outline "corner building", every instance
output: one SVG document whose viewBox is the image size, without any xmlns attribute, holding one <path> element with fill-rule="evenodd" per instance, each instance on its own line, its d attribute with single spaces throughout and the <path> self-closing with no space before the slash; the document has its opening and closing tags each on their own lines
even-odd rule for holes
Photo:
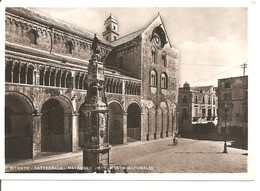
<svg viewBox="0 0 260 191">
<path fill-rule="evenodd" d="M 94 34 L 80 29 L 60 21 L 55 20 L 33 10 L 24 8 L 6 8 L 5 27 L 6 32 L 5 53 L 5 154 L 6 162 L 19 159 L 43 157 L 47 154 L 55 153 L 74 152 L 80 149 L 84 142 L 83 137 L 84 122 L 81 107 L 87 94 L 88 85 L 85 80 L 88 74 L 88 62 L 92 54 L 91 46 Z M 102 36 L 97 35 L 100 41 L 100 54 L 105 67 L 106 96 L 108 100 L 109 114 L 109 132 L 110 144 L 124 144 L 135 141 L 146 141 L 173 136 L 176 131 L 176 108 L 177 104 L 179 75 L 178 71 L 179 61 L 179 52 L 172 47 L 160 14 L 158 15 L 142 29 L 123 37 L 119 37 L 118 22 L 114 16 L 110 15 L 104 23 L 105 28 Z"/>
</svg>

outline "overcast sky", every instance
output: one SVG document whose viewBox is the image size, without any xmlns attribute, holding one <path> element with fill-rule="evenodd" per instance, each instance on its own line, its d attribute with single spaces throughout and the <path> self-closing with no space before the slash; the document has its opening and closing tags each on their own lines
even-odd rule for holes
<svg viewBox="0 0 260 191">
<path fill-rule="evenodd" d="M 130 33 L 145 27 L 160 13 L 170 39 L 172 46 L 180 51 L 180 86 L 186 81 L 194 86 L 199 85 L 217 85 L 217 79 L 239 76 L 243 75 L 242 64 L 247 62 L 247 8 L 181 8 L 164 8 L 160 7 L 158 8 L 31 8 L 57 19 L 94 33 L 101 37 L 104 30 L 104 22 L 111 13 L 118 20 L 119 26 L 120 37 L 124 36 Z"/>
</svg>

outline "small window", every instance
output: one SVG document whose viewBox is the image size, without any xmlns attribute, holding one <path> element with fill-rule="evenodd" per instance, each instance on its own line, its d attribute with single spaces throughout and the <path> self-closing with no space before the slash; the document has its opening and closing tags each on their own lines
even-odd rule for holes
<svg viewBox="0 0 260 191">
<path fill-rule="evenodd" d="M 114 40 L 118 39 L 116 38 L 118 37 L 114 36 Z"/>
<path fill-rule="evenodd" d="M 230 88 L 230 83 L 229 82 L 225 82 L 224 87 L 226 88 Z"/>
<path fill-rule="evenodd" d="M 198 103 L 198 95 L 196 95 L 195 98 L 195 103 Z"/>
<path fill-rule="evenodd" d="M 116 26 L 113 26 L 113 29 L 116 30 Z"/>
<path fill-rule="evenodd" d="M 151 59 L 152 63 L 156 63 L 156 54 L 155 50 L 152 50 L 152 55 Z"/>
<path fill-rule="evenodd" d="M 184 95 L 183 99 L 183 103 L 188 103 L 188 99 L 186 95 Z"/>
<path fill-rule="evenodd" d="M 68 41 L 67 44 L 67 53 L 72 54 L 73 46 L 73 45 L 71 41 Z"/>
<path fill-rule="evenodd" d="M 202 118 L 205 118 L 206 114 L 206 109 L 202 109 Z"/>
<path fill-rule="evenodd" d="M 205 102 L 205 96 L 203 96 L 202 101 L 203 105 Z"/>
<path fill-rule="evenodd" d="M 167 89 L 168 83 L 167 74 L 166 73 L 162 73 L 161 78 L 161 88 L 163 89 Z"/>
<path fill-rule="evenodd" d="M 150 86 L 152 87 L 156 87 L 157 81 L 157 75 L 155 71 L 153 69 L 150 74 Z"/>
<path fill-rule="evenodd" d="M 211 97 L 208 97 L 208 104 L 211 104 Z"/>
<path fill-rule="evenodd" d="M 37 41 L 38 35 L 36 31 L 32 29 L 31 29 L 28 34 L 30 42 L 30 44 L 32 44 L 37 45 Z"/>
<path fill-rule="evenodd" d="M 109 40 L 107 35 L 106 40 L 108 41 Z"/>
<path fill-rule="evenodd" d="M 163 66 L 166 67 L 167 67 L 167 57 L 168 56 L 164 55 L 162 57 L 163 62 Z"/>
</svg>

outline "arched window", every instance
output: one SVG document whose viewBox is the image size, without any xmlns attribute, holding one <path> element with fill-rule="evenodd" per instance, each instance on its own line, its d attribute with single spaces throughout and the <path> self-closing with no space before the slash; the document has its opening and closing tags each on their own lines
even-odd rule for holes
<svg viewBox="0 0 260 191">
<path fill-rule="evenodd" d="M 39 70 L 40 72 L 40 85 L 44 85 L 44 68 L 41 67 Z"/>
<path fill-rule="evenodd" d="M 34 67 L 30 65 L 28 66 L 27 77 L 27 84 L 33 84 L 33 75 Z"/>
<path fill-rule="evenodd" d="M 205 96 L 203 96 L 202 101 L 203 105 L 205 102 Z"/>
<path fill-rule="evenodd" d="M 20 83 L 25 84 L 26 82 L 26 73 L 27 67 L 24 63 L 22 66 L 21 64 L 20 75 Z"/>
<path fill-rule="evenodd" d="M 211 97 L 209 95 L 208 100 L 208 104 L 211 104 Z"/>
<path fill-rule="evenodd" d="M 5 81 L 8 82 L 12 82 L 12 64 L 8 63 L 6 66 L 5 75 Z"/>
<path fill-rule="evenodd" d="M 161 88 L 163 89 L 167 89 L 168 85 L 167 73 L 166 75 L 166 73 L 162 73 L 161 78 Z"/>
<path fill-rule="evenodd" d="M 68 41 L 66 45 L 67 49 L 67 53 L 72 54 L 73 46 L 72 42 L 70 41 Z"/>
<path fill-rule="evenodd" d="M 157 74 L 155 70 L 152 70 L 150 74 L 150 86 L 152 87 L 156 87 L 157 85 Z"/>
<path fill-rule="evenodd" d="M 29 41 L 30 39 L 30 44 L 32 44 L 37 45 L 37 41 L 38 35 L 36 31 L 32 29 L 28 32 Z"/>
</svg>

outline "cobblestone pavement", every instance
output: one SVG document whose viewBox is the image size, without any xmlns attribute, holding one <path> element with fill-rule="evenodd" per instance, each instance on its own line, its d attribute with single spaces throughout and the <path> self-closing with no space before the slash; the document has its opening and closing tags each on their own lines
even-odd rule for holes
<svg viewBox="0 0 260 191">
<path fill-rule="evenodd" d="M 180 138 L 178 144 L 173 146 L 172 139 L 163 139 L 146 142 L 140 142 L 130 143 L 127 145 L 113 146 L 110 152 L 110 161 L 111 167 L 115 167 L 117 172 L 122 172 L 125 167 L 129 173 L 240 173 L 247 172 L 247 150 L 244 150 L 228 147 L 228 153 L 226 154 L 222 153 L 223 149 L 223 142 L 217 141 L 196 140 Z M 31 170 L 40 170 L 49 167 L 54 167 L 64 169 L 79 169 L 82 165 L 82 150 L 81 152 L 64 155 L 64 157 L 51 157 L 47 160 L 35 160 L 34 164 L 30 163 L 11 163 L 6 165 L 6 173 L 11 169 L 18 172 L 27 168 Z M 24 169 L 17 169 L 23 165 Z"/>
</svg>

